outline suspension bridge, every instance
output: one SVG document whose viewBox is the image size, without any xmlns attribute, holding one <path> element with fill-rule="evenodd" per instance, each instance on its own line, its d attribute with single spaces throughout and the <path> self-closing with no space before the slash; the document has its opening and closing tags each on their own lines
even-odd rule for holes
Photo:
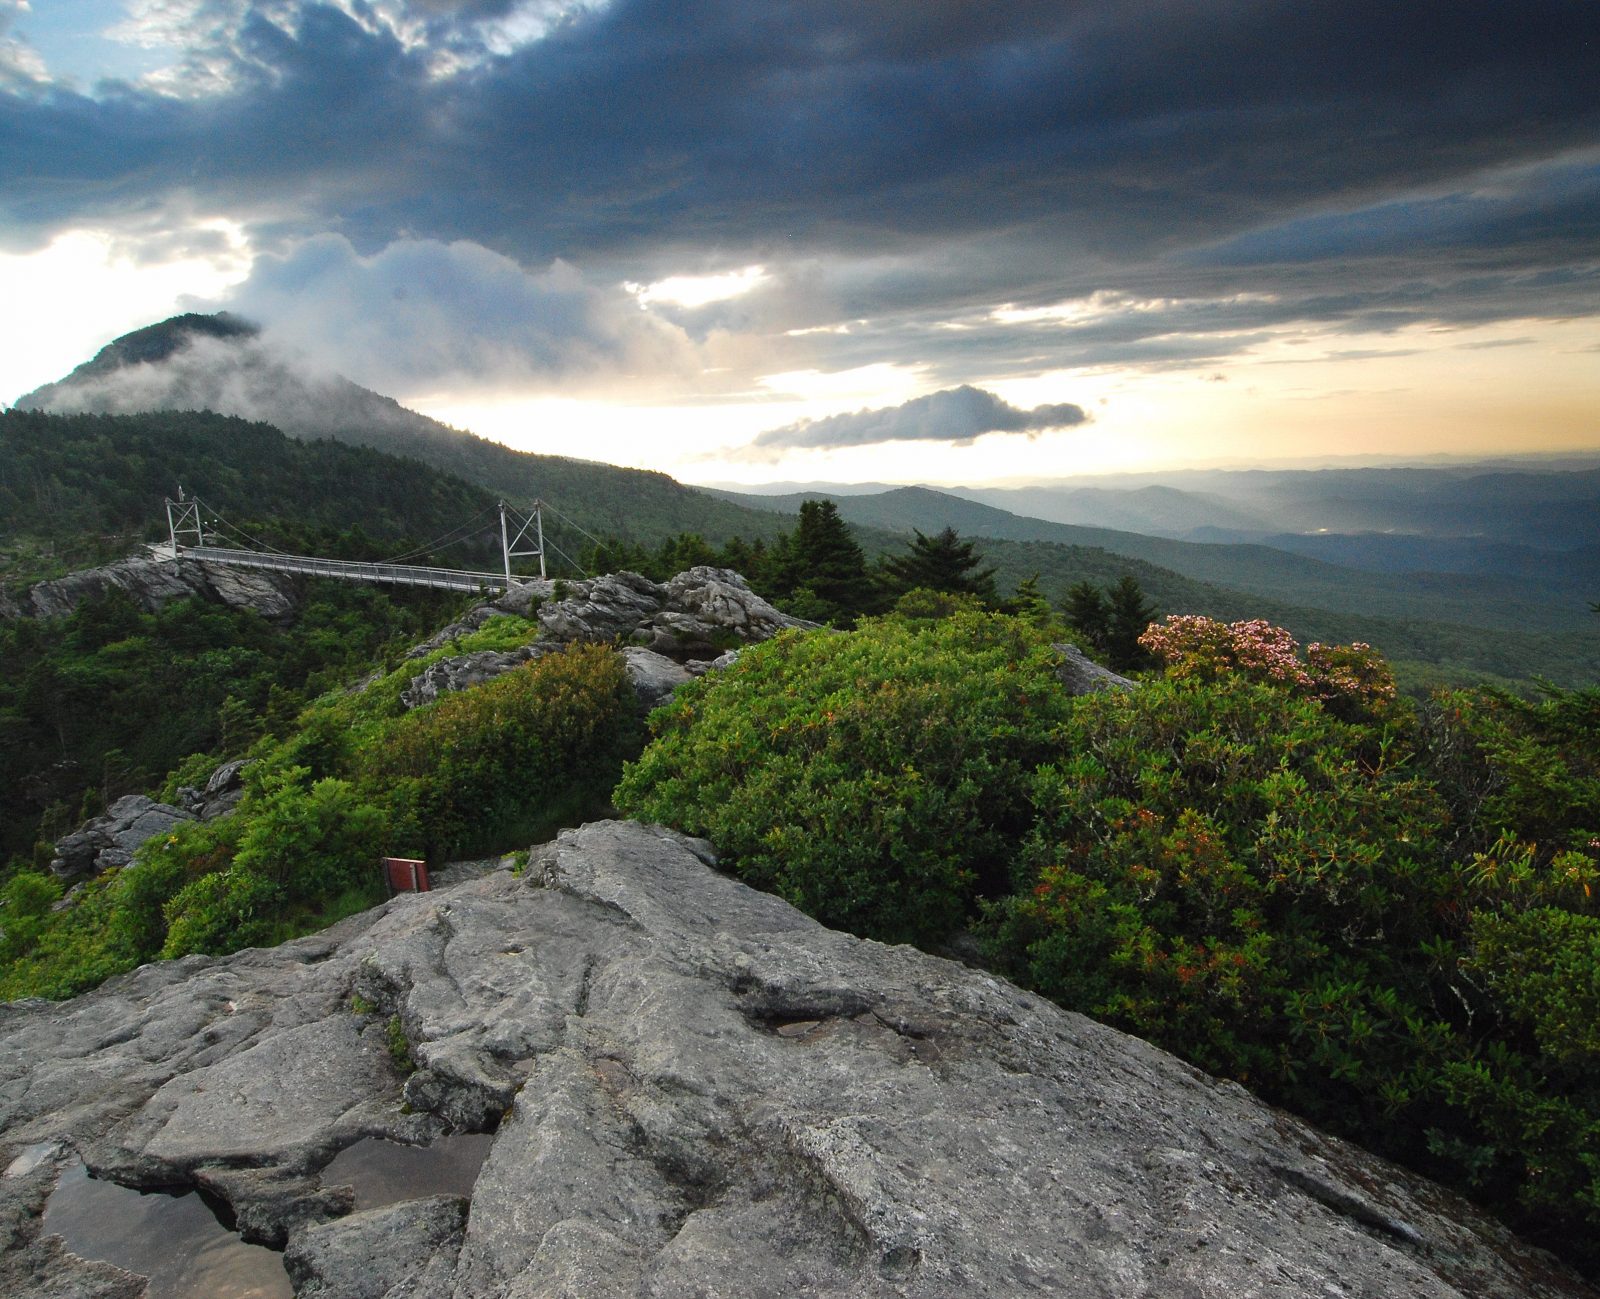
<svg viewBox="0 0 1600 1299">
<path fill-rule="evenodd" d="M 502 501 L 459 527 L 411 551 L 380 561 L 358 561 L 292 554 L 277 549 L 231 525 L 197 496 L 186 496 L 180 486 L 177 498 L 165 501 L 170 540 L 150 546 L 151 555 L 161 560 L 197 559 L 212 563 L 363 582 L 465 592 L 504 591 L 534 578 L 513 573 L 513 561 L 538 558 L 538 580 L 546 580 L 546 545 L 581 572 L 582 568 L 544 538 L 543 527 L 544 501 L 535 501 L 526 515 Z M 502 568 L 494 572 L 432 566 L 404 562 L 482 536 L 497 510 Z M 593 536 L 556 513 L 586 536 Z"/>
</svg>

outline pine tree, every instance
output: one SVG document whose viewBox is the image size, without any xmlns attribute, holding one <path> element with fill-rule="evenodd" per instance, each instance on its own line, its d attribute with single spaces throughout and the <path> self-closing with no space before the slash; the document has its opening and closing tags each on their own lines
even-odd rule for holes
<svg viewBox="0 0 1600 1299">
<path fill-rule="evenodd" d="M 850 626 L 858 615 L 871 611 L 878 600 L 865 555 L 831 500 L 807 500 L 802 503 L 789 559 L 791 587 L 796 597 L 802 590 L 810 593 L 806 616 Z"/>
<path fill-rule="evenodd" d="M 986 603 L 997 603 L 993 568 L 979 568 L 981 557 L 975 554 L 975 541 L 961 541 L 955 529 L 948 526 L 931 538 L 916 529 L 909 554 L 884 559 L 884 571 L 889 582 L 898 593 L 921 588 L 944 593 L 971 595 Z"/>
<path fill-rule="evenodd" d="M 1067 620 L 1083 643 L 1082 648 L 1092 655 L 1104 655 L 1108 653 L 1110 632 L 1110 607 L 1103 591 L 1088 581 L 1080 581 L 1069 588 L 1066 597 L 1065 611 Z"/>
<path fill-rule="evenodd" d="M 1156 612 L 1155 606 L 1147 602 L 1137 580 L 1126 573 L 1108 592 L 1108 620 L 1107 651 L 1111 666 L 1116 670 L 1126 672 L 1148 666 L 1153 660 L 1149 652 L 1138 643 L 1138 639 L 1148 627 Z"/>
<path fill-rule="evenodd" d="M 1041 625 L 1049 621 L 1053 612 L 1050 603 L 1041 590 L 1039 574 L 1036 572 L 1019 583 L 1013 595 L 1001 603 L 1001 612 L 1024 618 Z"/>
</svg>

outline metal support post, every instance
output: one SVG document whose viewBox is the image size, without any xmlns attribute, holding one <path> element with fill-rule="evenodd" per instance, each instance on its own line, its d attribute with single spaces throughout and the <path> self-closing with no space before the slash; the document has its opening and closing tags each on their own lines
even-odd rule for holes
<svg viewBox="0 0 1600 1299">
<path fill-rule="evenodd" d="M 498 504 L 500 526 L 502 541 L 503 562 L 507 588 L 508 592 L 512 585 L 511 560 L 511 544 L 508 539 L 505 502 L 501 499 Z"/>
<path fill-rule="evenodd" d="M 512 558 L 538 557 L 540 580 L 546 580 L 546 568 L 542 530 L 542 501 L 535 500 L 532 518 L 521 518 L 520 526 L 514 536 L 508 533 L 506 517 L 507 507 L 504 502 L 500 502 L 500 512 L 503 556 L 508 590 L 514 581 L 511 571 Z M 526 538 L 531 527 L 535 530 L 536 550 L 517 550 L 516 546 Z"/>
</svg>

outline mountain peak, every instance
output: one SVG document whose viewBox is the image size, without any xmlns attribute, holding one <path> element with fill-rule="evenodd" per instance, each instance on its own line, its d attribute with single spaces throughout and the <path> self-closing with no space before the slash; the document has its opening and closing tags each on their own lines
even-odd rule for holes
<svg viewBox="0 0 1600 1299">
<path fill-rule="evenodd" d="M 75 369 L 71 378 L 101 376 L 132 365 L 164 361 L 200 337 L 223 339 L 256 337 L 260 332 L 258 325 L 230 313 L 223 312 L 215 314 L 184 313 L 122 335 L 100 349 L 92 359 Z"/>
</svg>

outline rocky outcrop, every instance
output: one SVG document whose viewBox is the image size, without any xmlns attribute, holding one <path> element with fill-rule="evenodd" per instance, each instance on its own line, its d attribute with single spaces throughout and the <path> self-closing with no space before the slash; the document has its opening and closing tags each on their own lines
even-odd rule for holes
<svg viewBox="0 0 1600 1299">
<path fill-rule="evenodd" d="M 413 678 L 400 698 L 408 709 L 432 702 L 445 693 L 477 685 L 560 646 L 577 642 L 613 642 L 621 644 L 641 707 L 648 710 L 664 702 L 677 687 L 722 659 L 730 641 L 740 645 L 769 638 L 785 629 L 817 626 L 781 613 L 754 592 L 740 575 L 730 570 L 696 566 L 661 584 L 630 571 L 566 584 L 526 582 L 498 601 L 480 606 L 410 651 L 408 657 L 422 657 L 477 629 L 499 612 L 537 617 L 541 631 L 534 642 L 510 651 L 480 651 L 439 660 Z"/>
<path fill-rule="evenodd" d="M 177 792 L 178 806 L 158 802 L 145 795 L 133 794 L 118 799 L 101 815 L 91 818 L 56 843 L 50 870 L 60 879 L 70 882 L 85 879 L 107 870 L 128 865 L 136 849 L 147 840 L 169 832 L 176 823 L 192 820 L 209 820 L 232 812 L 244 794 L 242 774 L 248 763 L 243 758 L 219 764 L 202 787 L 180 787 Z M 62 905 L 70 904 L 71 896 Z"/>
<path fill-rule="evenodd" d="M 117 589 L 126 593 L 140 610 L 151 612 L 173 600 L 196 596 L 239 609 L 250 609 L 271 620 L 287 619 L 296 606 L 292 580 L 285 575 L 185 558 L 178 561 L 132 558 L 37 584 L 11 604 L 17 615 L 45 619 L 67 616 L 83 604 Z"/>
<path fill-rule="evenodd" d="M 570 593 L 565 599 L 542 604 L 537 615 L 546 638 L 559 642 L 624 640 L 673 658 L 710 657 L 730 647 L 727 641 L 748 642 L 767 639 L 787 628 L 813 628 L 818 625 L 785 615 L 754 593 L 742 577 L 731 570 L 699 566 L 680 573 L 662 585 L 628 572 L 568 585 Z"/>
<path fill-rule="evenodd" d="M 101 815 L 91 819 L 57 842 L 50 868 L 53 874 L 64 881 L 73 881 L 126 865 L 131 861 L 135 850 L 148 839 L 168 832 L 179 822 L 198 819 L 194 812 L 155 801 L 144 795 L 133 794 L 118 799 Z"/>
<path fill-rule="evenodd" d="M 532 644 L 508 651 L 481 651 L 440 660 L 430 665 L 412 679 L 400 697 L 402 704 L 409 709 L 432 703 L 442 695 L 479 685 L 536 658 L 549 651 L 550 647 Z"/>
<path fill-rule="evenodd" d="M 243 774 L 250 761 L 246 759 L 235 759 L 221 764 L 212 771 L 202 787 L 180 786 L 177 791 L 178 802 L 184 810 L 203 820 L 210 820 L 232 812 L 244 794 Z"/>
<path fill-rule="evenodd" d="M 1315 1131 L 1148 1046 L 959 964 L 838 934 L 710 869 L 706 845 L 633 822 L 603 822 L 569 832 L 537 853 L 520 879 L 501 872 L 438 893 L 403 896 L 319 935 L 274 949 L 146 966 L 67 1004 L 0 1007 L 0 1163 L 25 1170 L 0 1179 L 0 1292 L 19 1299 L 71 1292 L 75 1263 L 42 1234 L 38 1211 L 73 1148 L 99 1173 L 137 1186 L 201 1184 L 227 1199 L 251 1233 L 281 1242 L 301 1293 L 348 1296 L 927 1296 L 1272 1296 L 1594 1298 L 1578 1280 L 1434 1186 Z M 495 1131 L 465 1213 L 448 1197 L 368 1211 L 320 1178 L 335 1152 L 370 1134 L 419 1143 L 452 1125 Z"/>
<path fill-rule="evenodd" d="M 1136 683 L 1089 659 L 1074 645 L 1067 643 L 1057 643 L 1052 646 L 1059 656 L 1055 674 L 1069 692 L 1075 696 L 1109 690 L 1126 690 L 1135 688 Z"/>
</svg>

